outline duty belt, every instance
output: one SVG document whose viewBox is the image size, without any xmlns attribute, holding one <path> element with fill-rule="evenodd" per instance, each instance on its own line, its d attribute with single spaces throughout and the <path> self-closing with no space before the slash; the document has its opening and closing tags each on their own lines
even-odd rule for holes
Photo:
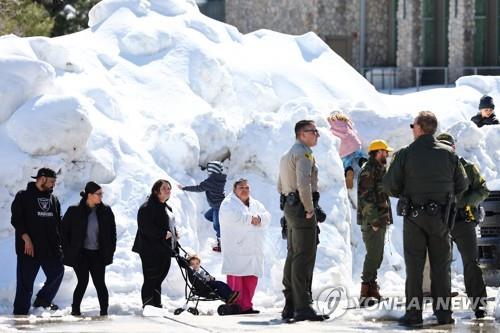
<svg viewBox="0 0 500 333">
<path fill-rule="evenodd" d="M 414 218 L 425 212 L 427 216 L 435 216 L 439 214 L 442 210 L 443 206 L 433 201 L 431 201 L 424 205 L 411 205 L 410 212 L 410 216 Z"/>
</svg>

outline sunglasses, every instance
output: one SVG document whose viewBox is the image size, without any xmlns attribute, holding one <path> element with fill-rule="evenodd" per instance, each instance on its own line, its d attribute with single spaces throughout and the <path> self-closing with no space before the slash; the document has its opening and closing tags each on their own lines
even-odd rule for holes
<svg viewBox="0 0 500 333">
<path fill-rule="evenodd" d="M 316 135 L 320 134 L 318 133 L 320 132 L 316 129 L 308 129 L 310 130 L 305 130 L 302 132 L 311 132 L 315 134 Z"/>
</svg>

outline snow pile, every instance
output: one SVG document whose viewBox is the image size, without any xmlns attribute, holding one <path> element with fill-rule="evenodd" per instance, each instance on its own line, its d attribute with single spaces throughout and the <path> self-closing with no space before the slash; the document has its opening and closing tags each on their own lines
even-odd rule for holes
<svg viewBox="0 0 500 333">
<path fill-rule="evenodd" d="M 398 96 L 382 96 L 313 33 L 291 36 L 263 30 L 242 36 L 235 28 L 202 16 L 193 1 L 175 0 L 103 0 L 89 14 L 89 30 L 55 39 L 33 38 L 21 39 L 11 35 L 0 37 L 0 94 L 0 163 L 3 167 L 0 176 L 0 257 L 6 258 L 0 280 L 0 313 L 10 313 L 15 289 L 15 259 L 9 207 L 14 195 L 42 165 L 59 171 L 57 192 L 64 209 L 78 200 L 78 193 L 87 181 L 94 180 L 103 184 L 106 202 L 112 206 L 118 222 L 118 247 L 113 264 L 107 268 L 107 280 L 111 296 L 111 313 L 135 313 L 140 311 L 141 264 L 138 256 L 130 251 L 136 230 L 136 213 L 156 179 L 163 178 L 185 185 L 196 184 L 207 176 L 199 167 L 214 159 L 225 159 L 229 177 L 226 192 L 236 178 L 248 177 L 253 195 L 266 205 L 273 217 L 266 239 L 266 270 L 259 284 L 255 302 L 257 308 L 279 306 L 282 301 L 281 281 L 286 245 L 281 238 L 276 184 L 279 157 L 294 143 L 293 128 L 296 121 L 306 118 L 317 122 L 322 137 L 314 151 L 320 170 L 321 205 L 328 215 L 327 222 L 322 223 L 313 294 L 328 285 L 344 285 L 357 290 L 364 251 L 359 230 L 352 215 L 344 183 L 342 166 L 337 150 L 339 143 L 329 132 L 325 118 L 335 108 L 350 113 L 365 146 L 374 138 L 384 138 L 396 149 L 412 141 L 408 125 L 419 110 L 428 109 L 437 112 L 442 130 L 448 130 L 458 137 L 458 153 L 479 163 L 488 180 L 493 182 L 498 176 L 500 134 L 498 125 L 477 130 L 468 120 L 475 112 L 480 95 L 487 93 L 500 101 L 500 78 L 462 77 L 455 88 Z M 171 202 L 179 225 L 182 245 L 200 253 L 205 267 L 220 279 L 221 257 L 211 251 L 215 235 L 202 214 L 208 207 L 202 195 L 177 191 L 175 184 Z M 396 220 L 379 278 L 383 289 L 402 295 L 404 276 L 402 253 L 401 220 Z M 164 286 L 164 305 L 179 306 L 185 288 L 178 270 L 174 264 Z M 56 302 L 69 307 L 76 278 L 68 268 Z M 96 308 L 95 291 L 89 286 L 83 307 Z M 457 264 L 453 267 L 459 274 L 462 268 Z"/>
</svg>

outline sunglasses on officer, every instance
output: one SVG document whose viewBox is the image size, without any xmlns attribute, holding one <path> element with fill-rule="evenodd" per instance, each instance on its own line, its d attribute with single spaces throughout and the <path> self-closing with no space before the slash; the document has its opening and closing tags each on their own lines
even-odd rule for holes
<svg viewBox="0 0 500 333">
<path fill-rule="evenodd" d="M 316 129 L 310 129 L 306 130 L 303 130 L 303 132 L 310 132 L 315 134 L 316 135 L 320 134 L 318 133 L 320 132 Z"/>
</svg>

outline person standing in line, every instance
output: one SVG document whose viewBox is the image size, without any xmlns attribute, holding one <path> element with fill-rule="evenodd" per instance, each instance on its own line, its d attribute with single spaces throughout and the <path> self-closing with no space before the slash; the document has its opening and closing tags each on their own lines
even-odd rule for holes
<svg viewBox="0 0 500 333">
<path fill-rule="evenodd" d="M 222 253 L 223 259 L 221 273 L 227 275 L 227 283 L 232 290 L 239 292 L 239 297 L 235 303 L 239 305 L 241 314 L 252 314 L 261 312 L 253 308 L 253 298 L 259 278 L 263 276 L 265 252 L 264 254 L 264 245 L 265 231 L 270 222 L 271 217 L 264 205 L 250 195 L 250 186 L 248 180 L 241 178 L 234 183 L 233 192 L 226 197 L 222 203 L 220 210 L 222 238 L 223 244 Z"/>
<path fill-rule="evenodd" d="M 453 323 L 451 304 L 451 276 L 450 272 L 451 256 L 450 224 L 454 201 L 466 188 L 466 176 L 458 157 L 450 147 L 437 141 L 434 137 L 438 124 L 436 116 L 431 111 L 421 111 L 410 125 L 415 140 L 410 145 L 397 151 L 387 172 L 383 178 L 384 189 L 389 195 L 399 198 L 397 211 L 399 215 L 404 216 L 403 233 L 404 256 L 406 267 L 406 283 L 405 287 L 406 303 L 406 313 L 399 321 L 402 326 L 419 326 L 423 324 L 422 315 L 423 305 L 422 278 L 426 256 L 428 252 L 431 268 L 433 308 L 439 324 Z"/>
<path fill-rule="evenodd" d="M 377 270 L 379 269 L 383 259 L 386 228 L 393 222 L 389 197 L 384 191 L 382 183 L 383 176 L 386 172 L 387 159 L 389 152 L 393 151 L 384 140 L 375 140 L 371 142 L 368 150 L 369 158 L 362 168 L 358 177 L 358 189 L 357 222 L 361 227 L 363 241 L 365 245 L 366 252 L 361 279 L 360 305 L 365 306 L 369 306 L 376 302 L 381 301 L 382 297 L 379 292 L 379 286 L 377 283 Z"/>
<path fill-rule="evenodd" d="M 315 321 L 323 321 L 327 316 L 318 315 L 312 307 L 311 283 L 316 259 L 317 223 L 312 192 L 318 192 L 318 171 L 311 147 L 316 145 L 319 137 L 319 133 L 313 120 L 301 120 L 295 124 L 295 133 L 296 141 L 289 151 L 281 157 L 277 189 L 280 194 L 284 196 L 284 213 L 287 224 L 287 257 L 285 263 L 283 277 L 285 304 L 282 313 L 282 318 L 287 320 L 292 318 L 296 321 L 310 320 Z"/>
<path fill-rule="evenodd" d="M 56 181 L 56 174 L 54 170 L 47 168 L 41 168 L 33 178 L 37 181 L 28 183 L 26 190 L 22 190 L 17 193 L 11 207 L 12 216 L 11 223 L 15 229 L 15 243 L 17 259 L 16 291 L 13 315 L 27 315 L 29 311 L 35 278 L 41 267 L 47 279 L 37 295 L 32 307 L 43 307 L 52 310 L 60 309 L 57 305 L 52 302 L 61 284 L 64 273 L 64 267 L 62 261 L 61 241 L 59 231 L 61 220 L 59 199 L 52 194 Z"/>
<path fill-rule="evenodd" d="M 96 290 L 100 306 L 100 316 L 108 315 L 109 296 L 105 281 L 105 272 L 106 266 L 111 264 L 116 247 L 116 225 L 114 215 L 110 207 L 102 203 L 103 190 L 101 186 L 92 181 L 87 183 L 84 190 L 79 194 L 82 198 L 79 203 L 68 208 L 62 220 L 62 240 L 65 265 L 73 267 L 78 281 L 74 291 L 71 314 L 75 316 L 81 316 L 80 306 L 89 281 L 89 272 Z"/>
<path fill-rule="evenodd" d="M 455 242 L 462 258 L 464 277 L 464 281 L 467 295 L 471 300 L 471 306 L 477 319 L 482 318 L 486 315 L 486 289 L 481 269 L 478 264 L 478 252 L 476 231 L 476 227 L 480 219 L 480 203 L 490 195 L 484 178 L 480 173 L 479 169 L 472 163 L 460 156 L 460 161 L 467 175 L 467 188 L 465 192 L 457 198 L 457 213 L 453 229 L 451 231 L 452 240 Z M 436 137 L 439 141 L 451 147 L 455 150 L 455 140 L 451 134 L 445 133 L 441 133 Z"/>
<path fill-rule="evenodd" d="M 146 202 L 139 208 L 137 217 L 138 229 L 132 250 L 140 255 L 142 265 L 144 280 L 141 291 L 141 295 L 143 306 L 150 305 L 156 307 L 162 308 L 161 299 L 161 286 L 169 271 L 171 263 L 171 257 L 175 255 L 178 251 L 177 241 L 178 235 L 175 226 L 175 220 L 171 207 L 167 205 L 167 201 L 170 197 L 171 193 L 171 182 L 161 179 L 156 181 L 152 187 L 151 192 Z"/>
</svg>

